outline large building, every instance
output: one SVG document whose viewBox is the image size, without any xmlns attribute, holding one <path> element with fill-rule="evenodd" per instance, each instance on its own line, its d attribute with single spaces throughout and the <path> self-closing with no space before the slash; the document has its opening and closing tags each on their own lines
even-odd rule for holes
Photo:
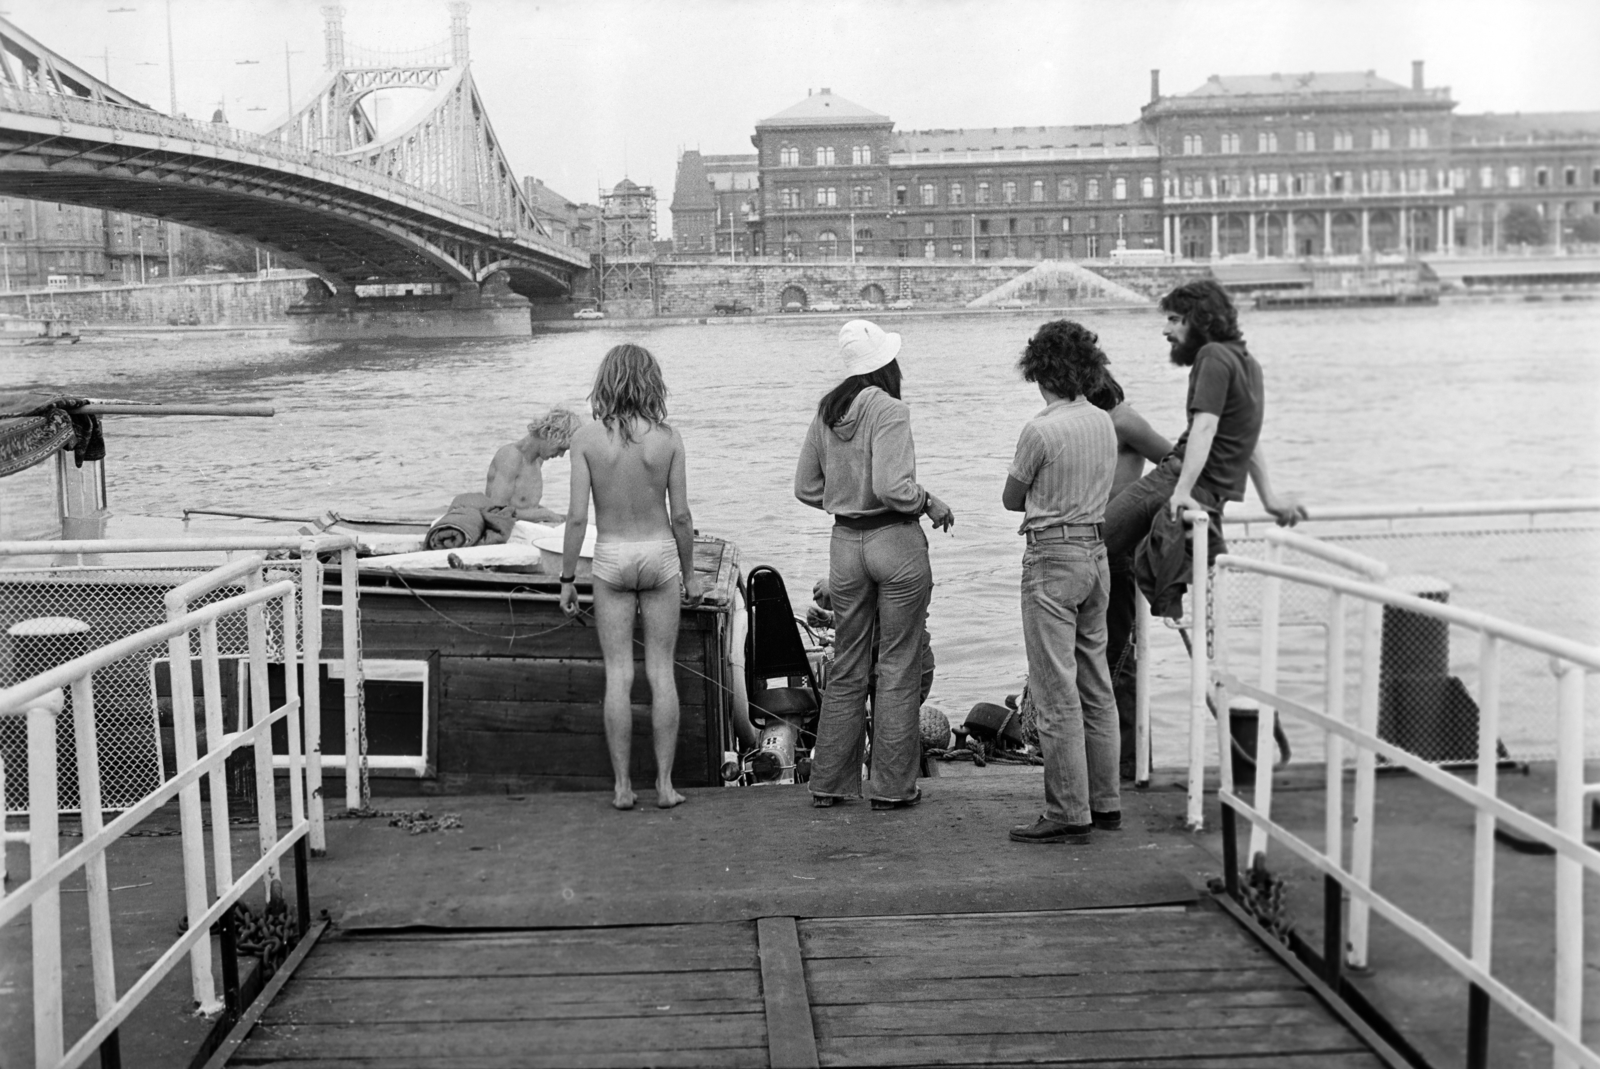
<svg viewBox="0 0 1600 1069">
<path fill-rule="evenodd" d="M 683 154 L 673 203 L 675 256 L 703 258 L 733 253 L 807 260 L 864 257 L 967 259 L 1085 259 L 1165 253 L 1194 259 L 1439 253 L 1503 248 L 1517 241 L 1536 244 L 1565 245 L 1594 230 L 1600 210 L 1600 112 L 1458 116 L 1448 88 L 1426 87 L 1419 61 L 1407 86 L 1367 72 L 1215 76 L 1183 95 L 1161 96 L 1157 71 L 1139 121 L 1123 125 L 1023 127 L 896 131 L 891 118 L 823 89 L 755 125 L 753 172 L 747 158 Z M 712 159 L 750 183 L 723 203 L 730 181 L 713 179 Z M 1509 234 L 1503 221 L 1520 210 L 1523 224 Z"/>
<path fill-rule="evenodd" d="M 176 232 L 181 229 L 152 219 L 73 205 L 16 198 L 0 198 L 0 285 L 7 290 L 62 288 L 135 282 L 163 277 L 182 267 L 172 258 L 182 243 Z"/>
</svg>

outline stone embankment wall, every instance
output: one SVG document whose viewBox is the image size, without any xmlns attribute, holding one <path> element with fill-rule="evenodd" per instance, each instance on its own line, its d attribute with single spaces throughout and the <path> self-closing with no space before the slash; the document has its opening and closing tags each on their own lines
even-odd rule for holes
<svg viewBox="0 0 1600 1069">
<path fill-rule="evenodd" d="M 804 295 L 800 302 L 809 307 L 826 300 L 844 304 L 865 300 L 875 285 L 883 300 L 909 299 L 919 307 L 959 307 L 1034 267 L 1032 261 L 992 261 L 970 264 L 917 260 L 763 264 L 657 263 L 657 314 L 671 316 L 712 314 L 717 303 L 742 303 L 757 313 L 781 312 L 786 290 Z"/>
<path fill-rule="evenodd" d="M 1101 276 L 1145 295 L 1153 300 L 1157 300 L 1176 287 L 1197 279 L 1211 276 L 1209 265 L 1201 263 L 1185 263 L 1166 265 L 1094 265 L 1089 268 Z"/>
<path fill-rule="evenodd" d="M 189 325 L 286 324 L 288 308 L 303 298 L 309 273 L 297 273 L 271 278 L 186 279 L 158 284 L 0 293 L 0 312 L 28 315 L 48 312 L 87 324 L 118 324 L 152 326 Z"/>
</svg>

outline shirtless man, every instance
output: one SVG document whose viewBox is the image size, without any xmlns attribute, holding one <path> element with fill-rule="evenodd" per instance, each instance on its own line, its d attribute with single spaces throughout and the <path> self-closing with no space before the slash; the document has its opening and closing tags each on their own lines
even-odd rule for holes
<svg viewBox="0 0 1600 1069">
<path fill-rule="evenodd" d="M 567 452 L 571 438 L 579 422 L 576 414 L 563 406 L 555 406 L 528 425 L 528 434 L 520 440 L 501 447 L 494 456 L 487 476 L 485 493 L 495 505 L 508 506 L 518 520 L 555 524 L 564 521 L 563 515 L 542 506 L 543 481 L 542 466 L 545 461 L 559 457 Z"/>
<path fill-rule="evenodd" d="M 679 723 L 679 705 L 674 676 L 674 653 L 680 618 L 680 577 L 683 597 L 691 605 L 699 602 L 702 590 L 693 568 L 693 525 L 686 490 L 684 442 L 666 421 L 665 388 L 658 364 L 642 346 L 624 344 L 613 347 L 601 362 L 590 397 L 594 419 L 571 437 L 571 492 L 566 526 L 560 601 L 569 617 L 578 613 L 575 571 L 586 530 L 591 494 L 595 505 L 596 539 L 593 564 L 594 613 L 606 671 L 604 724 L 615 780 L 613 807 L 623 811 L 636 805 L 630 774 L 632 730 L 631 694 L 634 674 L 633 632 L 636 615 L 643 618 L 645 672 L 651 688 L 651 720 L 657 771 L 657 807 L 671 808 L 687 800 L 672 787 L 671 776 Z"/>
</svg>

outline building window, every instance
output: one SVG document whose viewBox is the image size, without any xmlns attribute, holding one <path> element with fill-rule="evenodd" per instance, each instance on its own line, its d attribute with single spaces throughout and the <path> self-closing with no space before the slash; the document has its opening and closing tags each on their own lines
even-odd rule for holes
<svg viewBox="0 0 1600 1069">
<path fill-rule="evenodd" d="M 1061 219 L 1061 224 L 1060 228 L 1062 233 L 1070 233 L 1072 229 L 1071 224 L 1071 218 L 1067 216 L 1063 216 Z"/>
<path fill-rule="evenodd" d="M 1257 176 L 1256 194 L 1263 196 L 1273 196 L 1279 194 L 1279 175 L 1275 173 L 1264 173 Z"/>
<path fill-rule="evenodd" d="M 1230 176 L 1219 176 L 1216 180 L 1217 196 L 1228 196 L 1237 192 L 1234 186 L 1234 179 Z"/>
<path fill-rule="evenodd" d="M 815 155 L 814 157 L 816 166 L 833 166 L 835 163 L 835 149 L 831 146 L 820 146 L 815 149 Z"/>
<path fill-rule="evenodd" d="M 799 151 L 798 147 L 791 145 L 783 145 L 779 151 L 779 166 L 799 166 Z"/>
<path fill-rule="evenodd" d="M 1030 185 L 1030 201 L 1034 203 L 1042 203 L 1045 199 L 1045 182 L 1041 179 L 1034 179 Z"/>
<path fill-rule="evenodd" d="M 1017 219 L 1014 217 L 1009 217 L 1006 221 L 1006 232 L 1009 234 L 1016 234 L 1018 231 Z"/>
<path fill-rule="evenodd" d="M 873 231 L 869 228 L 860 228 L 855 231 L 855 236 L 857 241 L 869 241 L 873 239 L 874 235 Z"/>
<path fill-rule="evenodd" d="M 1576 167 L 1568 167 L 1564 171 L 1564 184 L 1569 187 L 1576 186 L 1578 174 Z"/>
<path fill-rule="evenodd" d="M 1092 201 L 1096 201 L 1100 199 L 1100 181 L 1096 178 L 1091 178 L 1086 180 L 1085 185 L 1085 199 Z"/>
<path fill-rule="evenodd" d="M 1479 178 L 1479 185 L 1481 189 L 1487 190 L 1495 188 L 1495 173 L 1493 168 L 1489 166 L 1480 167 Z"/>
<path fill-rule="evenodd" d="M 965 204 L 964 186 L 958 182 L 953 182 L 949 184 L 948 195 L 948 203 L 953 206 L 959 206 Z"/>
<path fill-rule="evenodd" d="M 923 250 L 923 258 L 932 259 L 936 257 L 936 244 L 933 240 L 924 241 Z"/>
<path fill-rule="evenodd" d="M 1454 168 L 1447 174 L 1451 189 L 1466 189 L 1468 182 L 1468 173 L 1466 168 Z"/>
<path fill-rule="evenodd" d="M 1127 180 L 1123 177 L 1118 177 L 1113 180 L 1112 189 L 1112 199 L 1118 201 L 1127 200 Z"/>
<path fill-rule="evenodd" d="M 978 222 L 978 232 L 983 235 L 986 235 L 990 233 L 990 220 L 986 219 L 980 219 Z"/>
<path fill-rule="evenodd" d="M 1343 193 L 1347 191 L 1347 179 L 1345 173 L 1336 172 L 1330 175 L 1330 192 L 1335 193 Z"/>
<path fill-rule="evenodd" d="M 894 232 L 896 237 L 906 237 L 908 233 L 908 224 L 904 222 L 896 222 L 894 225 Z"/>
<path fill-rule="evenodd" d="M 1064 202 L 1070 202 L 1077 199 L 1077 185 L 1075 179 L 1068 177 L 1058 179 L 1058 185 L 1057 200 Z"/>
<path fill-rule="evenodd" d="M 1545 188 L 1549 186 L 1550 173 L 1548 168 L 1544 167 L 1537 167 L 1534 173 L 1535 181 L 1535 185 L 1540 188 Z"/>
<path fill-rule="evenodd" d="M 1408 147 L 1413 149 L 1429 147 L 1429 130 L 1424 127 L 1410 127 L 1408 131 Z"/>
<path fill-rule="evenodd" d="M 1390 148 L 1390 131 L 1386 128 L 1373 128 L 1370 133 L 1370 148 L 1376 150 Z"/>
<path fill-rule="evenodd" d="M 780 191 L 780 206 L 784 209 L 801 209 L 801 190 L 797 188 L 785 188 Z"/>
<path fill-rule="evenodd" d="M 931 236 L 935 235 L 935 224 L 932 220 L 923 222 L 923 232 L 924 236 Z"/>
<path fill-rule="evenodd" d="M 907 194 L 907 186 L 901 185 L 896 187 L 895 194 L 895 204 L 900 205 L 905 205 L 908 203 Z"/>
<path fill-rule="evenodd" d="M 1392 187 L 1391 180 L 1391 173 L 1386 170 L 1374 170 L 1369 172 L 1367 191 L 1375 193 L 1390 191 Z"/>
<path fill-rule="evenodd" d="M 1600 186 L 1600 167 L 1596 167 L 1592 170 L 1591 179 L 1591 184 L 1593 185 Z"/>
<path fill-rule="evenodd" d="M 1240 150 L 1241 136 L 1237 133 L 1222 133 L 1220 139 L 1220 151 L 1224 154 L 1238 154 Z"/>
<path fill-rule="evenodd" d="M 1274 153 L 1278 151 L 1277 133 L 1273 131 L 1258 131 L 1258 153 Z"/>
<path fill-rule="evenodd" d="M 1087 217 L 1086 222 L 1086 229 L 1091 232 L 1099 231 L 1099 216 L 1092 215 Z"/>
<path fill-rule="evenodd" d="M 1046 220 L 1042 217 L 1038 217 L 1033 220 L 1033 229 L 1035 233 L 1044 233 L 1046 226 Z"/>
<path fill-rule="evenodd" d="M 1086 258 L 1097 258 L 1099 254 L 1099 237 L 1091 235 L 1085 239 L 1085 252 Z"/>
<path fill-rule="evenodd" d="M 1155 197 L 1155 177 L 1147 175 L 1142 178 L 1140 184 L 1140 194 L 1142 198 L 1149 199 Z"/>
<path fill-rule="evenodd" d="M 1428 172 L 1426 168 L 1415 168 L 1408 171 L 1406 179 L 1407 189 L 1411 191 L 1426 191 L 1428 183 Z"/>
<path fill-rule="evenodd" d="M 1008 181 L 1002 182 L 1002 202 L 1008 204 L 1016 203 L 1017 199 L 1017 186 L 1015 181 Z"/>
<path fill-rule="evenodd" d="M 830 259 L 837 255 L 838 247 L 838 238 L 836 232 L 829 230 L 824 230 L 818 234 L 818 256 L 823 259 Z"/>
<path fill-rule="evenodd" d="M 1338 151 L 1352 151 L 1354 138 L 1352 131 L 1336 131 L 1333 135 L 1333 150 Z"/>
<path fill-rule="evenodd" d="M 975 191 L 975 198 L 974 202 L 977 204 L 987 204 L 991 202 L 991 187 L 989 182 L 978 182 Z"/>
<path fill-rule="evenodd" d="M 1521 188 L 1523 185 L 1523 168 L 1520 166 L 1509 166 L 1506 172 L 1506 183 L 1509 188 Z"/>
<path fill-rule="evenodd" d="M 959 241 L 952 241 L 951 246 L 952 254 L 958 257 L 963 253 L 964 249 L 963 243 Z"/>
<path fill-rule="evenodd" d="M 919 191 L 920 197 L 919 203 L 924 206 L 932 206 L 936 204 L 936 188 L 934 184 L 930 182 L 921 184 Z"/>
<path fill-rule="evenodd" d="M 852 147 L 852 165 L 868 165 L 872 163 L 872 150 L 870 145 L 858 145 Z"/>
<path fill-rule="evenodd" d="M 862 206 L 871 206 L 874 202 L 874 187 L 867 185 L 859 185 L 852 188 L 851 201 L 853 205 Z"/>
<path fill-rule="evenodd" d="M 1295 137 L 1296 143 L 1295 147 L 1297 152 L 1316 152 L 1316 131 L 1302 130 L 1296 132 Z"/>
<path fill-rule="evenodd" d="M 815 192 L 815 207 L 832 207 L 837 206 L 837 187 L 818 187 Z"/>
</svg>

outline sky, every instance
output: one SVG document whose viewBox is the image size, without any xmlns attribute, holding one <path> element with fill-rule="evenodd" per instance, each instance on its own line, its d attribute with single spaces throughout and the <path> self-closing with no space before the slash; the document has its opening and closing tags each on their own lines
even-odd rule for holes
<svg viewBox="0 0 1600 1069">
<path fill-rule="evenodd" d="M 1600 110 L 1600 2 L 1586 0 L 810 0 L 472 0 L 469 20 L 473 74 L 495 130 L 517 174 L 537 176 L 572 200 L 589 201 L 624 177 L 657 188 L 664 232 L 678 154 L 686 148 L 709 153 L 750 152 L 754 125 L 823 86 L 910 129 L 1129 122 L 1149 99 L 1150 69 L 1159 68 L 1163 93 L 1186 93 L 1213 75 L 1367 70 L 1409 85 L 1413 59 L 1425 60 L 1426 85 L 1450 87 L 1459 112 Z M 46 46 L 159 110 L 169 110 L 167 12 L 170 1 L 178 109 L 208 119 L 221 101 L 233 125 L 264 131 L 284 114 L 287 87 L 301 94 L 323 70 L 323 0 L 0 0 L 5 17 Z M 449 37 L 445 0 L 344 0 L 346 38 L 359 45 L 397 49 L 420 47 Z M 422 94 L 399 94 L 379 116 L 380 129 L 399 121 Z"/>
</svg>

